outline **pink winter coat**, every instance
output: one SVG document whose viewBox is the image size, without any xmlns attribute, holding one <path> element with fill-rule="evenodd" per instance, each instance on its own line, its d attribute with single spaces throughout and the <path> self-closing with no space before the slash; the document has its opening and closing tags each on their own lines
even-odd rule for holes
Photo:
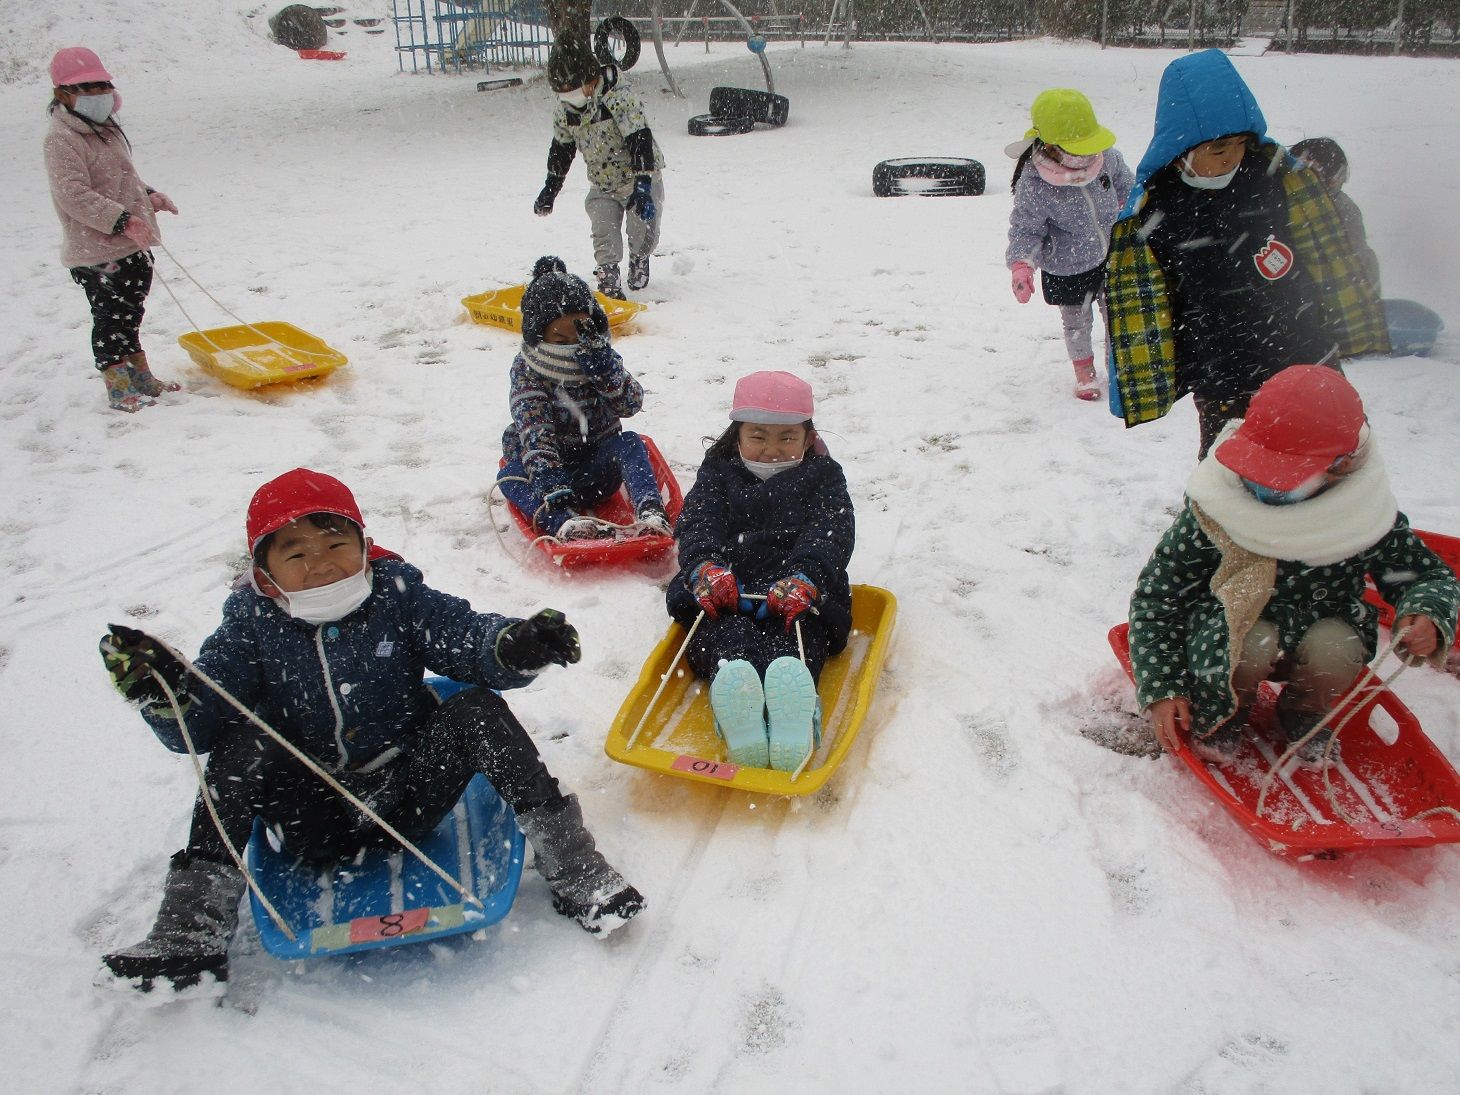
<svg viewBox="0 0 1460 1095">
<path fill-rule="evenodd" d="M 68 269 L 114 261 L 141 250 L 130 238 L 112 231 L 123 210 L 147 222 L 155 240 L 161 238 L 146 188 L 132 164 L 129 147 L 121 132 L 105 126 L 106 139 L 97 134 L 86 121 L 60 106 L 51 111 L 50 126 L 44 141 L 44 155 L 52 198 L 63 228 L 61 260 Z"/>
</svg>

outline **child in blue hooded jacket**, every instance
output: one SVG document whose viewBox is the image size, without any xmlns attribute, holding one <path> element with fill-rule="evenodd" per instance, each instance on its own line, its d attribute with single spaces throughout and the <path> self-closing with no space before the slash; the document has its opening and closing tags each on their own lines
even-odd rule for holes
<svg viewBox="0 0 1460 1095">
<path fill-rule="evenodd" d="M 614 929 L 642 909 L 644 899 L 598 854 L 575 796 L 562 794 L 530 738 L 496 690 L 520 687 L 549 665 L 579 661 L 579 636 L 561 614 L 548 609 L 525 621 L 475 612 L 466 601 L 429 588 L 416 568 L 370 542 L 354 496 L 339 479 L 297 468 L 259 487 L 248 508 L 247 531 L 253 566 L 224 603 L 222 624 L 203 644 L 195 665 L 414 842 L 430 833 L 455 804 L 474 775 L 481 772 L 515 811 L 559 910 L 593 933 Z M 389 837 L 155 641 L 135 629 L 112 624 L 100 647 L 113 681 L 170 750 L 185 750 L 184 728 L 198 753 L 209 753 L 205 780 L 222 832 L 200 798 L 195 805 L 188 845 L 173 857 L 154 927 L 144 940 L 104 957 L 110 975 L 147 991 L 158 981 L 183 989 L 204 979 L 227 980 L 227 953 L 245 883 L 223 837 L 242 850 L 258 816 L 280 833 L 286 849 L 309 859 L 334 862 Z M 439 704 L 423 682 L 426 670 L 472 685 Z"/>
<path fill-rule="evenodd" d="M 1132 197 L 1112 230 L 1105 289 L 1110 329 L 1111 408 L 1131 426 L 1164 416 L 1178 398 L 1191 391 L 1198 410 L 1202 456 L 1224 423 L 1242 416 L 1253 393 L 1266 380 L 1295 360 L 1336 365 L 1340 358 L 1388 351 L 1387 333 L 1377 297 L 1362 273 L 1335 208 L 1321 181 L 1266 135 L 1266 122 L 1250 90 L 1222 51 L 1210 49 L 1176 59 L 1166 69 L 1161 80 L 1152 141 L 1136 170 Z"/>
<path fill-rule="evenodd" d="M 813 394 L 809 384 L 790 373 L 764 370 L 741 378 L 735 386 L 730 427 L 710 445 L 675 528 L 680 570 L 667 589 L 669 615 L 689 629 L 703 613 L 685 657 L 700 679 L 708 680 L 715 725 L 734 764 L 794 771 L 814 748 L 820 723 L 816 683 L 826 658 L 844 649 L 851 628 L 851 593 L 846 569 L 854 547 L 854 512 L 842 469 L 820 443 L 812 420 Z"/>
</svg>

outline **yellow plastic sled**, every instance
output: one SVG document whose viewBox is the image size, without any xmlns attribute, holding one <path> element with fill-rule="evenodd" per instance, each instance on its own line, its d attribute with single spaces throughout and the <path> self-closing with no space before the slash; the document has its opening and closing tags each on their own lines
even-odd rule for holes
<svg viewBox="0 0 1460 1095">
<path fill-rule="evenodd" d="M 189 332 L 180 336 L 178 342 L 201 368 L 234 387 L 245 389 L 323 376 L 346 364 L 347 358 L 320 339 L 288 323 L 274 321 Z"/>
<path fill-rule="evenodd" d="M 823 712 L 823 741 L 800 774 L 739 766 L 726 761 L 722 743 L 714 729 L 706 685 L 682 661 L 649 713 L 632 748 L 628 745 L 685 638 L 685 629 L 674 623 L 648 659 L 638 680 L 618 712 L 605 743 L 605 752 L 614 760 L 669 775 L 745 791 L 788 796 L 815 793 L 845 759 L 868 712 L 886 655 L 896 614 L 896 599 L 889 591 L 873 586 L 852 586 L 853 628 L 845 651 L 825 663 L 818 686 Z"/>
<path fill-rule="evenodd" d="M 521 301 L 526 287 L 524 284 L 462 298 L 462 303 L 475 323 L 499 327 L 508 331 L 520 333 L 522 324 Z M 594 296 L 606 312 L 611 331 L 619 334 L 639 312 L 646 310 L 647 305 L 632 301 L 612 299 L 595 292 Z"/>
</svg>

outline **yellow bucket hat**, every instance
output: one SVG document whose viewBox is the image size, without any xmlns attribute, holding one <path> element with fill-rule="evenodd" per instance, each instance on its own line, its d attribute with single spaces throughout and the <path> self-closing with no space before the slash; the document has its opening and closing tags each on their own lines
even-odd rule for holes
<svg viewBox="0 0 1460 1095">
<path fill-rule="evenodd" d="M 1047 89 L 1037 96 L 1031 108 L 1032 127 L 1025 135 L 1026 140 L 1036 138 L 1048 145 L 1055 145 L 1073 155 L 1090 155 L 1110 148 L 1117 142 L 1114 133 L 1099 125 L 1091 105 L 1087 98 L 1076 89 Z"/>
</svg>

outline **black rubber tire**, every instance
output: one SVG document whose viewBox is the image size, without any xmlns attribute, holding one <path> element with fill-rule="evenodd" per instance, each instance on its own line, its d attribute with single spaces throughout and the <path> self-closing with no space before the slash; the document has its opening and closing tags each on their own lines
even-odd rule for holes
<svg viewBox="0 0 1460 1095">
<path fill-rule="evenodd" d="M 723 86 L 712 88 L 709 103 L 709 113 L 717 117 L 748 117 L 756 122 L 778 127 L 785 125 L 789 114 L 789 101 L 787 97 L 769 92 Z"/>
<path fill-rule="evenodd" d="M 328 38 L 328 30 L 320 13 L 313 8 L 303 4 L 292 4 L 283 8 L 269 19 L 270 32 L 276 42 L 291 49 L 319 49 L 324 47 Z"/>
<path fill-rule="evenodd" d="M 753 119 L 740 117 L 723 118 L 708 114 L 689 117 L 688 124 L 689 135 L 704 136 L 719 136 L 743 134 L 752 131 L 755 123 Z"/>
<path fill-rule="evenodd" d="M 509 77 L 479 81 L 476 85 L 477 91 L 490 91 L 519 86 L 523 85 L 523 78 Z"/>
<path fill-rule="evenodd" d="M 594 54 L 601 65 L 614 65 L 622 71 L 630 70 L 635 66 L 641 55 L 641 35 L 632 22 L 620 15 L 604 19 L 594 32 Z M 622 57 L 614 56 L 611 39 L 614 35 L 624 39 L 624 51 Z"/>
<path fill-rule="evenodd" d="M 984 194 L 985 172 L 982 164 L 975 160 L 955 157 L 893 158 L 877 164 L 873 172 L 873 193 L 880 197 L 903 196 L 974 196 Z"/>
</svg>

